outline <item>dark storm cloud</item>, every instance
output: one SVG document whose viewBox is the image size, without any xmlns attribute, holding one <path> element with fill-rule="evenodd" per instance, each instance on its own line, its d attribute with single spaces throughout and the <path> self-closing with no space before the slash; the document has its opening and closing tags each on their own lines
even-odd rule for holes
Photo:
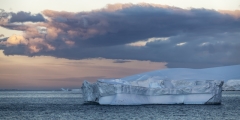
<svg viewBox="0 0 240 120">
<path fill-rule="evenodd" d="M 155 41 L 149 42 L 144 46 L 138 47 L 140 46 L 133 46 L 123 45 L 103 47 L 94 47 L 83 48 L 77 47 L 70 49 L 64 49 L 56 51 L 51 51 L 45 52 L 37 53 L 33 54 L 37 56 L 42 55 L 46 55 L 61 58 L 77 59 L 96 58 L 100 57 L 112 59 L 121 59 L 144 60 L 148 60 L 156 62 L 168 62 L 168 67 L 190 67 L 199 68 L 219 66 L 225 65 L 229 65 L 240 64 L 240 53 L 237 51 L 240 51 L 240 42 L 238 38 L 240 38 L 240 33 L 226 33 L 224 34 L 218 34 L 211 36 L 199 36 L 196 34 L 189 35 L 189 34 L 172 37 L 167 40 L 163 41 Z M 186 43 L 181 45 L 178 43 Z"/>
<path fill-rule="evenodd" d="M 16 13 L 11 13 L 10 23 L 11 22 L 44 22 L 45 20 L 44 18 L 41 14 L 37 13 L 39 14 L 32 14 L 29 12 L 20 11 Z"/>
<path fill-rule="evenodd" d="M 15 27 L 25 31 L 24 40 L 19 41 L 15 40 L 7 41 L 4 43 L 9 46 L 4 48 L 4 54 L 9 55 L 18 54 L 32 56 L 45 55 L 71 59 L 75 59 L 96 58 L 100 57 L 112 59 L 122 59 L 145 60 L 164 62 L 168 62 L 170 67 L 176 67 L 186 65 L 186 63 L 193 64 L 206 64 L 219 66 L 220 65 L 240 64 L 240 56 L 239 52 L 240 45 L 239 41 L 240 35 L 240 11 L 219 11 L 204 9 L 183 9 L 175 7 L 165 6 L 153 4 L 113 4 L 115 5 L 110 5 L 106 8 L 89 12 L 81 12 L 77 13 L 52 11 L 48 10 L 43 11 L 44 16 L 48 17 L 49 21 L 20 28 L 19 26 Z M 164 38 L 169 38 L 166 40 L 156 40 L 148 41 L 145 46 L 131 46 L 127 44 L 139 41 L 146 41 L 150 38 Z M 42 26 L 47 28 L 47 34 L 44 35 L 39 33 L 36 29 L 37 26 Z"/>
<path fill-rule="evenodd" d="M 132 61 L 126 60 L 116 60 L 112 63 L 123 63 L 130 62 Z"/>
</svg>

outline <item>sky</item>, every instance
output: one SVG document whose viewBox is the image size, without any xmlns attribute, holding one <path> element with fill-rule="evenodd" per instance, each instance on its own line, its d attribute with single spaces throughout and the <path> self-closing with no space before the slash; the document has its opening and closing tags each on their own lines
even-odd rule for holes
<svg viewBox="0 0 240 120">
<path fill-rule="evenodd" d="M 61 0 L 35 0 L 34 3 L 30 0 L 0 0 L 0 89 L 20 89 L 25 90 L 29 89 L 40 90 L 45 90 L 65 88 L 79 88 L 84 80 L 88 80 L 94 83 L 97 79 L 108 78 L 119 78 L 130 75 L 153 70 L 171 68 L 193 68 L 195 69 L 240 64 L 240 1 L 238 0 L 176 0 L 150 0 L 146 1 L 138 0 L 106 0 L 96 1 L 90 0 L 86 1 L 74 0 L 65 1 Z"/>
</svg>

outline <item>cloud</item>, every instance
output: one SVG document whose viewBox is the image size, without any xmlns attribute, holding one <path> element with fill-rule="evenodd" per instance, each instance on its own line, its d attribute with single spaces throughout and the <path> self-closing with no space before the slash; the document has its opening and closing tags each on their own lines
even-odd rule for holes
<svg viewBox="0 0 240 120">
<path fill-rule="evenodd" d="M 0 25 L 4 25 L 7 24 L 8 20 L 9 13 L 5 12 L 5 10 L 1 9 L 0 10 Z"/>
<path fill-rule="evenodd" d="M 46 21 L 42 14 L 38 13 L 39 14 L 32 14 L 29 12 L 20 11 L 16 13 L 10 12 L 6 12 L 5 10 L 1 9 L 0 10 L 0 25 L 3 26 L 7 27 L 8 29 L 8 26 L 14 27 L 14 24 L 10 24 L 12 23 L 19 22 L 23 23 L 24 22 L 44 22 Z"/>
<path fill-rule="evenodd" d="M 3 37 L 5 36 L 2 34 L 0 34 L 0 38 Z"/>
<path fill-rule="evenodd" d="M 235 17 L 236 18 L 240 18 L 240 10 L 231 11 L 229 10 L 219 10 L 219 12 L 227 15 L 231 15 Z"/>
<path fill-rule="evenodd" d="M 26 45 L 27 43 L 27 42 L 23 36 L 18 35 L 14 35 L 10 37 L 9 37 L 6 42 L 6 44 L 10 46 L 15 45 L 23 44 Z"/>
<path fill-rule="evenodd" d="M 126 60 L 116 60 L 112 63 L 123 63 L 130 62 L 132 61 Z"/>
<path fill-rule="evenodd" d="M 29 12 L 20 11 L 20 12 L 15 13 L 11 13 L 11 14 L 10 22 L 43 22 L 45 21 L 44 17 L 40 14 L 39 13 L 34 15 Z"/>
<path fill-rule="evenodd" d="M 74 59 L 99 58 L 139 60 L 147 60 L 161 62 L 168 62 L 168 66 L 175 67 L 184 67 L 186 63 L 193 64 L 204 64 L 217 66 L 221 65 L 240 64 L 240 56 L 238 52 L 240 44 L 238 40 L 240 32 L 240 22 L 239 11 L 218 11 L 206 9 L 184 9 L 175 7 L 153 4 L 141 3 L 143 4 L 117 4 L 109 5 L 105 8 L 88 12 L 83 12 L 73 13 L 73 12 L 45 10 L 41 13 L 49 20 L 40 23 L 19 25 L 11 24 L 5 25 L 5 28 L 23 30 L 25 33 L 23 37 L 27 44 L 24 44 L 14 41 L 18 44 L 8 45 L 12 42 L 10 39 L 0 44 L 5 45 L 4 52 L 7 56 L 17 54 L 31 56 L 45 55 L 63 58 Z M 39 32 L 38 28 L 44 28 L 44 32 Z"/>
</svg>

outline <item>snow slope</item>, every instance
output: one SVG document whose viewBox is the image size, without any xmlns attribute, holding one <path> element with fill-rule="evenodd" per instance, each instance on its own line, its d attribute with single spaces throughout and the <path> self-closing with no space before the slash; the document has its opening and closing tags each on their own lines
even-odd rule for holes
<svg viewBox="0 0 240 120">
<path fill-rule="evenodd" d="M 153 71 L 139 74 L 121 78 L 121 80 L 126 81 L 145 80 L 154 77 L 156 77 L 167 80 L 223 80 L 225 81 L 233 79 L 240 79 L 240 65 L 235 65 L 233 66 L 227 66 L 211 68 L 199 69 L 180 68 L 168 68 L 166 69 Z"/>
</svg>

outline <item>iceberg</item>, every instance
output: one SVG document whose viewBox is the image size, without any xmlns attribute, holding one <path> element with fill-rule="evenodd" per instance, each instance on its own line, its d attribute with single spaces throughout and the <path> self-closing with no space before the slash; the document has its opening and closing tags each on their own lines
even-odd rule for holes
<svg viewBox="0 0 240 120">
<path fill-rule="evenodd" d="M 147 72 L 118 79 L 99 79 L 96 83 L 91 83 L 85 80 L 82 85 L 82 90 L 83 98 L 86 103 L 90 102 L 94 102 L 98 103 L 102 105 L 131 105 L 154 104 L 221 104 L 222 87 L 225 89 L 231 89 L 234 87 L 223 87 L 224 81 L 236 79 L 240 79 L 240 65 L 235 65 L 229 66 L 210 68 L 200 69 L 176 68 L 168 68 L 166 69 Z M 236 83 L 229 81 L 225 84 L 228 85 L 234 86 Z M 240 87 L 237 87 L 236 90 Z"/>
<path fill-rule="evenodd" d="M 88 81 L 84 81 L 82 87 L 83 97 L 85 102 L 96 102 L 102 105 L 131 105 L 154 104 L 221 104 L 221 96 L 223 81 L 215 80 L 206 80 L 196 81 L 190 80 L 192 81 L 186 80 L 160 80 L 152 79 L 131 81 L 131 82 L 120 80 L 122 79 L 115 79 L 111 80 L 99 80 L 95 83 L 89 83 Z"/>
</svg>

